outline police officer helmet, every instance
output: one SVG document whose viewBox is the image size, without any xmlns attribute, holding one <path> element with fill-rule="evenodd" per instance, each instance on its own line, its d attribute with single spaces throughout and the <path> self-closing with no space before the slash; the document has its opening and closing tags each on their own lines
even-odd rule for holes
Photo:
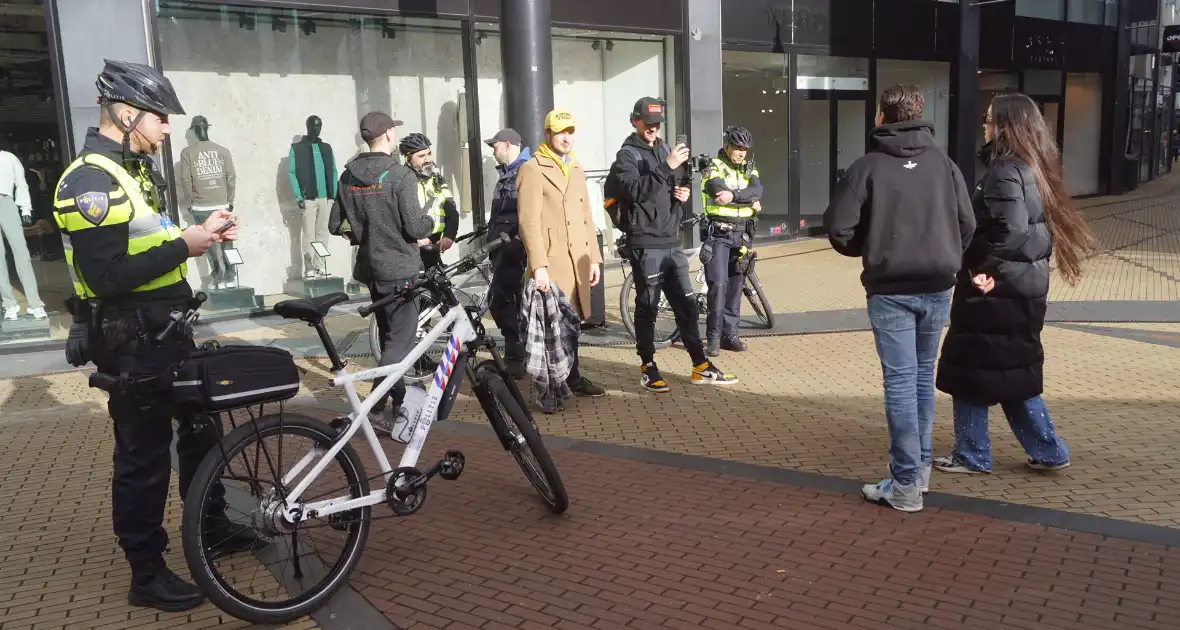
<svg viewBox="0 0 1180 630">
<path fill-rule="evenodd" d="M 105 60 L 105 65 L 96 82 L 101 104 L 124 103 L 142 111 L 148 111 L 161 115 L 183 115 L 185 112 L 171 83 L 162 73 L 147 65 L 120 61 Z"/>
<path fill-rule="evenodd" d="M 419 133 L 412 133 L 400 139 L 399 147 L 399 151 L 402 155 L 409 156 L 423 150 L 432 147 L 431 142 L 426 135 Z"/>
<path fill-rule="evenodd" d="M 752 146 L 752 135 L 749 130 L 741 126 L 729 126 L 725 131 L 723 138 L 725 144 L 736 148 L 747 149 Z"/>
</svg>

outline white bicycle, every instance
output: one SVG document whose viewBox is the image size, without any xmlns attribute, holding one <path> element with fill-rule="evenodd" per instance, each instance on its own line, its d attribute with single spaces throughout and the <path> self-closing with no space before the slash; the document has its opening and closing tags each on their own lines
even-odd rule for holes
<svg viewBox="0 0 1180 630">
<path fill-rule="evenodd" d="M 456 275 L 452 283 L 464 307 L 475 310 L 477 320 L 481 319 L 487 312 L 489 305 L 488 299 L 491 280 L 491 266 L 490 259 L 483 259 L 472 270 Z M 417 326 L 416 340 L 421 341 L 437 322 L 439 317 L 446 309 L 445 305 L 429 295 L 422 295 L 419 299 L 419 314 Z M 443 348 L 440 343 L 435 343 L 407 372 L 403 378 L 408 383 L 422 383 L 431 377 Z M 381 354 L 381 337 L 377 317 L 371 317 L 368 332 L 371 355 L 379 362 Z M 486 227 L 454 239 L 458 243 L 482 236 L 487 231 Z"/>
<path fill-rule="evenodd" d="M 551 513 L 562 513 L 569 505 L 563 482 L 498 351 L 471 310 L 461 307 L 450 276 L 474 269 L 504 238 L 468 255 L 452 266 L 432 268 L 408 288 L 360 309 L 362 316 L 388 304 L 405 303 L 427 292 L 446 307 L 440 318 L 401 363 L 350 373 L 329 337 L 323 321 L 332 306 L 349 299 L 342 293 L 312 299 L 281 302 L 273 308 L 282 317 L 303 320 L 316 329 L 331 361 L 335 386 L 342 388 L 353 412 L 330 423 L 285 412 L 254 417 L 233 429 L 206 457 L 195 474 L 185 499 L 182 525 L 185 556 L 194 580 L 217 607 L 234 616 L 255 623 L 282 623 L 316 610 L 347 582 L 364 549 L 376 505 L 385 504 L 395 517 L 416 514 L 427 501 L 427 482 L 436 475 L 452 481 L 464 472 L 464 454 L 453 450 L 424 472 L 415 467 L 434 421 L 447 419 L 465 374 L 504 449 L 511 452 Z M 392 467 L 367 416 L 375 404 L 447 331 L 451 331 L 410 439 L 396 467 Z M 209 507 L 224 500 L 228 510 L 245 516 L 236 526 L 252 526 L 268 544 L 252 554 L 221 554 L 203 525 L 218 515 Z M 350 440 L 362 433 L 379 473 L 369 476 Z M 359 398 L 355 383 L 385 378 L 363 401 Z M 474 353 L 485 349 L 492 357 L 472 367 Z M 372 480 L 380 480 L 379 488 L 369 488 Z"/>
</svg>

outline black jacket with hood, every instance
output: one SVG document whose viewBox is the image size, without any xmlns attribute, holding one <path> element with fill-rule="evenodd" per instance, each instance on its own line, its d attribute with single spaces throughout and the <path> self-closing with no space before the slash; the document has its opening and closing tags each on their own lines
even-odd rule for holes
<svg viewBox="0 0 1180 630">
<path fill-rule="evenodd" d="M 634 249 L 679 247 L 683 204 L 673 198 L 673 189 L 683 177 L 686 165 L 674 170 L 665 163 L 671 149 L 659 138 L 654 146 L 650 146 L 633 133 L 624 142 L 611 167 L 611 177 L 619 189 L 612 191 L 629 214 L 628 245 Z"/>
<path fill-rule="evenodd" d="M 383 284 L 402 283 L 415 277 L 423 268 L 417 240 L 430 236 L 434 226 L 432 219 L 423 211 L 418 200 L 415 174 L 408 168 L 399 164 L 391 155 L 380 152 L 360 153 L 348 163 L 340 179 L 329 222 L 329 231 L 334 234 L 351 233 L 350 241 L 359 246 L 352 276 L 359 282 Z"/>
<path fill-rule="evenodd" d="M 831 243 L 836 251 L 847 256 L 860 256 L 863 260 L 862 283 L 868 294 L 918 294 L 945 291 L 954 285 L 964 251 L 970 242 L 976 224 L 969 194 L 959 169 L 935 144 L 932 123 L 916 120 L 878 126 L 870 132 L 870 151 L 852 164 L 838 183 L 824 217 Z"/>
</svg>

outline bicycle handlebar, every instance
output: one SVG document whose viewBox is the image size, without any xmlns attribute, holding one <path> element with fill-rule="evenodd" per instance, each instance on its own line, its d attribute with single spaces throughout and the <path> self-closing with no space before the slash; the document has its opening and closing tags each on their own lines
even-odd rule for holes
<svg viewBox="0 0 1180 630">
<path fill-rule="evenodd" d="M 187 310 L 180 312 L 174 312 L 171 316 L 171 320 L 165 329 L 154 337 L 155 343 L 160 343 L 167 339 L 176 329 L 178 325 L 183 325 L 188 330 L 200 315 L 197 312 L 200 307 L 207 299 L 207 295 L 203 292 L 198 292 L 190 299 Z"/>
<path fill-rule="evenodd" d="M 367 317 L 375 311 L 396 301 L 405 299 L 409 296 L 416 294 L 419 290 L 437 283 L 439 276 L 448 277 L 466 268 L 476 266 L 480 260 L 486 257 L 494 250 L 513 240 L 509 235 L 502 233 L 499 238 L 481 246 L 464 256 L 458 261 L 440 269 L 428 269 L 423 277 L 418 278 L 413 282 L 406 284 L 403 288 L 368 305 L 358 308 L 357 313 L 363 317 Z"/>
</svg>

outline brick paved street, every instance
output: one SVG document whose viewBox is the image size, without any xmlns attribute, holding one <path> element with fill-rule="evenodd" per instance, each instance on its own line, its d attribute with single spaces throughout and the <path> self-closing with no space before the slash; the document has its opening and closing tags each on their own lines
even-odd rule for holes
<svg viewBox="0 0 1180 630">
<path fill-rule="evenodd" d="M 989 476 L 934 475 L 927 511 L 910 517 L 861 502 L 855 484 L 884 476 L 886 442 L 878 365 L 869 332 L 842 325 L 821 333 L 749 337 L 750 351 L 718 360 L 743 381 L 727 389 L 691 387 L 683 349 L 663 349 L 657 356 L 676 393 L 661 397 L 640 391 L 632 347 L 588 346 L 581 352 L 585 371 L 609 389 L 605 398 L 574 401 L 563 415 L 537 417 L 570 489 L 574 505 L 562 519 L 547 516 L 513 461 L 491 443 L 472 397 L 461 394 L 451 422 L 439 426 L 422 461 L 454 446 L 468 454 L 468 471 L 458 483 L 433 481 L 429 506 L 417 517 L 376 521 L 368 552 L 351 584 L 361 601 L 400 628 L 773 628 L 927 627 L 938 624 L 970 628 L 1175 628 L 1180 604 L 1180 391 L 1180 319 L 1169 314 L 1180 299 L 1180 178 L 1173 176 L 1147 185 L 1132 196 L 1082 201 L 1103 248 L 1087 263 L 1087 279 L 1076 288 L 1053 283 L 1054 306 L 1105 305 L 1110 320 L 1064 317 L 1046 327 L 1046 401 L 1072 452 L 1073 467 L 1056 474 L 1032 473 L 999 415 L 992 432 L 995 473 Z M 248 627 L 206 604 L 190 614 L 166 615 L 126 607 L 125 589 L 129 575 L 109 528 L 111 434 L 101 395 L 86 387 L 84 371 L 0 380 L 0 498 L 10 506 L 0 524 L 0 628 Z M 864 310 L 858 261 L 838 257 L 820 239 L 761 248 L 760 275 L 779 314 L 836 319 Z M 303 401 L 329 406 L 341 398 L 327 387 L 327 361 L 312 357 L 298 360 L 305 371 Z M 227 338 L 261 343 L 306 338 L 307 325 L 294 323 L 242 331 Z M 935 454 L 947 453 L 952 443 L 949 398 L 938 395 Z M 349 610 L 292 623 L 290 628 L 347 627 Z M 368 321 L 347 314 L 330 319 L 334 336 L 360 331 Z M 615 318 L 618 271 L 608 274 L 608 312 Z M 176 540 L 167 560 L 183 575 L 187 572 Z M 178 532 L 179 504 L 171 501 L 167 527 Z"/>
</svg>

